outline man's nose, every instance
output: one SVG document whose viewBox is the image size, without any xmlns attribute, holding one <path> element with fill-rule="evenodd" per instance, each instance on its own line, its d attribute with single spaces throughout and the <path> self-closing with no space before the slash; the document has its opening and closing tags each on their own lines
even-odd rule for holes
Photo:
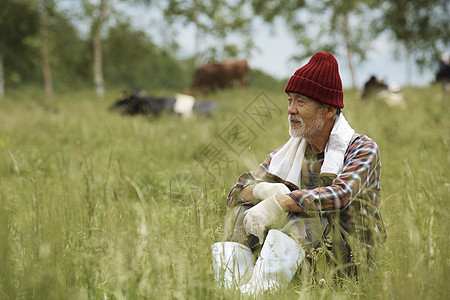
<svg viewBox="0 0 450 300">
<path fill-rule="evenodd" d="M 296 114 L 297 112 L 297 111 L 294 106 L 293 103 L 290 103 L 288 107 L 288 114 Z"/>
</svg>

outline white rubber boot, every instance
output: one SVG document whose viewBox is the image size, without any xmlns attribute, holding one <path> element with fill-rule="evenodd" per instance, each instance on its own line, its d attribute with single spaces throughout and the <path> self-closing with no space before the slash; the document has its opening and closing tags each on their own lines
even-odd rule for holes
<svg viewBox="0 0 450 300">
<path fill-rule="evenodd" d="M 251 278 L 254 266 L 252 254 L 250 248 L 242 244 L 234 242 L 220 242 L 212 245 L 212 250 L 213 266 L 215 274 L 215 278 L 219 285 L 228 288 L 237 288 L 241 285 L 244 284 Z"/>
<path fill-rule="evenodd" d="M 240 287 L 241 292 L 250 295 L 256 295 L 261 294 L 268 290 L 274 290 L 286 284 L 291 281 L 305 255 L 305 251 L 296 241 L 280 231 L 272 229 L 267 236 L 258 259 L 255 265 L 251 279 L 245 284 Z"/>
</svg>

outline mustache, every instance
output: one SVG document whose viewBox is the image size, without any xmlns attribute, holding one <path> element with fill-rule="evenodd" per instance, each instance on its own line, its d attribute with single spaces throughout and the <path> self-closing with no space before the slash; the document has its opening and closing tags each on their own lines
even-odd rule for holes
<svg viewBox="0 0 450 300">
<path fill-rule="evenodd" d="M 289 115 L 288 118 L 289 121 L 298 121 L 302 123 L 303 125 L 303 119 L 299 116 L 293 116 Z"/>
</svg>

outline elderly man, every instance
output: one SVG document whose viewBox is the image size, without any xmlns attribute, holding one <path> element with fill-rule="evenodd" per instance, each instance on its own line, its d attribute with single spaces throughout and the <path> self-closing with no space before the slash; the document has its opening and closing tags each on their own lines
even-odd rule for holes
<svg viewBox="0 0 450 300">
<path fill-rule="evenodd" d="M 342 87 L 337 61 L 331 53 L 318 52 L 290 78 L 285 89 L 288 101 L 289 131 L 291 137 L 283 146 L 271 153 L 255 171 L 242 174 L 228 194 L 227 203 L 230 208 L 226 224 L 225 242 L 215 243 L 212 247 L 213 264 L 216 280 L 225 287 L 237 287 L 244 293 L 253 295 L 276 289 L 290 281 L 299 267 L 306 253 L 315 247 L 332 244 L 331 248 L 335 258 L 348 266 L 351 251 L 358 249 L 370 249 L 384 233 L 384 226 L 379 212 L 380 194 L 380 176 L 381 166 L 379 149 L 376 143 L 367 136 L 358 134 L 348 124 L 340 110 L 344 107 Z M 255 264 L 252 257 L 259 251 L 259 255 Z"/>
</svg>

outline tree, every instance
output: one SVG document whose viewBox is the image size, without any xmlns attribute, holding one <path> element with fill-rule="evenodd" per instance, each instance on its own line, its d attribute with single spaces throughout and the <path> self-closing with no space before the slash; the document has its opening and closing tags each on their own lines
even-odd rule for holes
<svg viewBox="0 0 450 300">
<path fill-rule="evenodd" d="M 4 96 L 5 88 L 8 76 L 8 71 L 17 68 L 24 67 L 28 61 L 30 56 L 29 49 L 33 47 L 28 44 L 30 38 L 36 36 L 39 22 L 39 15 L 36 7 L 26 0 L 2 0 L 0 3 L 0 98 Z"/>
<path fill-rule="evenodd" d="M 327 51 L 337 53 L 343 52 L 346 54 L 348 66 L 351 74 L 353 87 L 356 87 L 356 79 L 354 69 L 354 59 L 364 61 L 366 52 L 369 48 L 369 42 L 371 39 L 369 4 L 372 2 L 361 0 L 334 0 L 314 1 L 300 0 L 301 1 L 252 0 L 253 11 L 268 23 L 272 23 L 276 17 L 280 17 L 284 19 L 299 44 L 299 53 L 293 58 L 299 60 L 310 56 L 318 50 Z"/>
<path fill-rule="evenodd" d="M 407 55 L 413 57 L 416 64 L 422 67 L 430 67 L 434 65 L 441 54 L 450 48 L 450 32 L 449 28 L 450 20 L 450 2 L 446 0 L 418 0 L 414 1 L 402 0 L 379 0 L 378 4 L 382 12 L 382 16 L 377 24 L 377 30 L 380 32 L 386 32 L 406 51 Z"/>
<path fill-rule="evenodd" d="M 49 34 L 48 38 L 50 55 L 49 58 L 52 69 L 53 85 L 55 89 L 65 90 L 70 89 L 77 89 L 92 83 L 92 44 L 87 37 L 83 37 L 73 23 L 72 15 L 62 9 L 54 6 L 49 12 Z"/>
<path fill-rule="evenodd" d="M 103 97 L 104 93 L 103 67 L 102 42 L 102 31 L 104 24 L 110 15 L 112 11 L 112 2 L 109 0 L 99 0 L 97 4 L 92 4 L 91 1 L 83 0 L 83 7 L 87 16 L 91 19 L 91 28 L 90 33 L 93 45 L 93 72 L 94 84 L 96 93 L 98 97 Z"/>
<path fill-rule="evenodd" d="M 48 9 L 49 1 L 45 0 L 40 0 L 40 24 L 39 28 L 40 46 L 40 56 L 41 66 L 44 82 L 44 86 L 46 99 L 52 98 L 53 90 L 51 71 L 49 60 L 48 49 Z"/>
<path fill-rule="evenodd" d="M 98 0 L 98 2 L 93 4 L 91 0 L 83 0 L 82 2 L 85 14 L 91 21 L 91 28 L 90 33 L 93 45 L 93 73 L 95 89 L 98 96 L 101 97 L 104 95 L 103 60 L 102 39 L 102 34 L 105 26 L 108 20 L 114 13 L 115 1 L 113 0 Z M 128 3 L 133 3 L 150 5 L 153 1 L 149 0 L 129 0 Z"/>
<path fill-rule="evenodd" d="M 133 29 L 128 20 L 124 20 L 109 28 L 108 33 L 104 40 L 105 65 L 104 72 L 106 82 L 117 87 L 127 89 L 131 88 L 148 89 L 152 90 L 161 88 L 173 90 L 180 90 L 184 89 L 188 86 L 192 69 L 187 69 L 182 67 L 190 64 L 181 62 L 177 60 L 166 51 L 159 49 L 152 41 L 145 32 Z"/>
<path fill-rule="evenodd" d="M 329 50 L 337 53 L 344 52 L 346 57 L 349 70 L 351 75 L 352 85 L 353 89 L 357 86 L 355 70 L 354 69 L 354 62 L 360 62 L 365 60 L 366 53 L 370 48 L 370 43 L 374 37 L 373 32 L 370 28 L 372 22 L 370 1 L 360 0 L 325 0 L 327 1 L 313 2 L 309 4 L 314 14 L 313 18 L 318 19 L 324 14 L 330 16 L 329 19 L 320 23 L 320 36 L 325 37 L 327 42 L 312 43 L 311 45 L 318 49 L 322 45 L 329 45 L 331 40 L 332 46 Z"/>
<path fill-rule="evenodd" d="M 168 5 L 164 11 L 166 16 L 172 24 L 182 23 L 185 27 L 193 23 L 195 32 L 194 44 L 195 60 L 197 66 L 205 62 L 217 60 L 219 58 L 234 57 L 242 53 L 248 53 L 255 47 L 250 37 L 251 27 L 251 18 L 248 7 L 245 0 L 230 1 L 212 0 L 193 0 L 189 1 L 177 0 L 169 0 Z M 239 44 L 232 41 L 233 37 L 240 36 L 245 38 L 245 42 Z"/>
</svg>

